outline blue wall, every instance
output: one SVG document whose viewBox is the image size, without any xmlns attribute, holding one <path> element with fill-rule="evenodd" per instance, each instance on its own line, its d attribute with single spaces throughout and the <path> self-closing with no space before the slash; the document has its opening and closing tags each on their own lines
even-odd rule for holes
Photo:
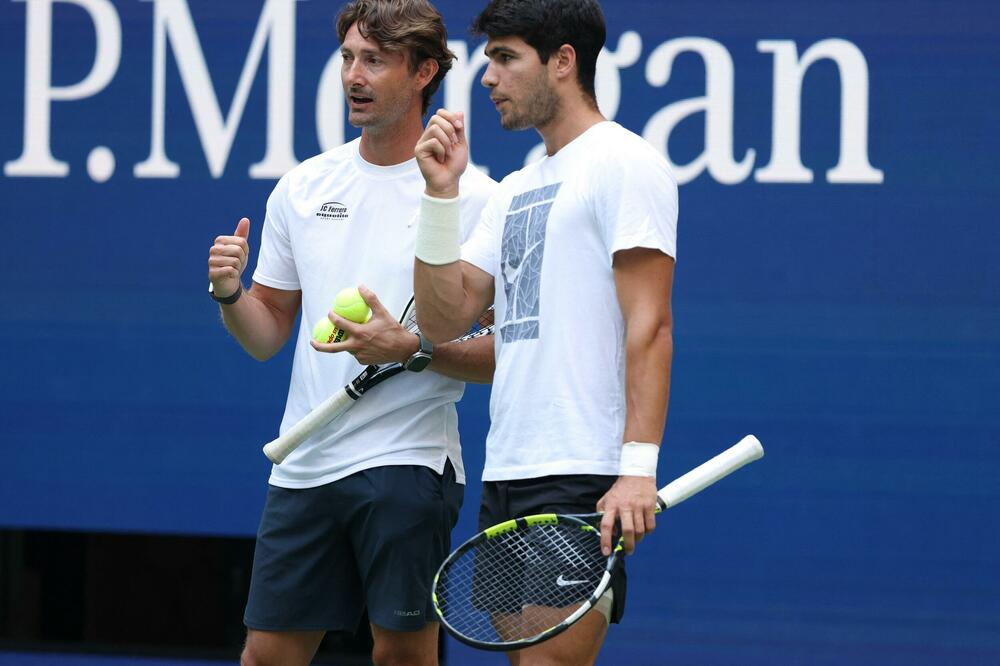
<svg viewBox="0 0 1000 666">
<path fill-rule="evenodd" d="M 620 123 L 654 140 L 683 174 L 675 299 L 676 359 L 660 479 L 665 482 L 752 431 L 769 451 L 761 461 L 662 518 L 658 530 L 630 561 L 632 585 L 627 623 L 612 630 L 604 663 L 750 664 L 983 664 L 1000 662 L 1000 539 L 995 528 L 1000 500 L 1000 232 L 995 156 L 1000 152 L 1000 31 L 995 2 L 606 1 L 610 52 L 599 82 L 602 107 Z M 300 161 L 355 131 L 336 122 L 335 85 L 321 95 L 324 68 L 338 50 L 331 22 L 337 3 L 188 0 L 191 22 L 224 118 L 235 100 L 247 101 L 228 153 L 197 129 L 213 112 L 192 109 L 181 71 L 197 71 L 191 43 L 181 44 L 184 0 L 55 2 L 51 31 L 41 22 L 28 40 L 28 15 L 42 19 L 47 1 L 0 2 L 0 161 L 6 165 L 0 180 L 0 445 L 7 467 L 0 485 L 0 527 L 251 535 L 261 508 L 268 466 L 258 447 L 276 434 L 289 374 L 290 349 L 264 366 L 247 358 L 225 334 L 205 291 L 206 255 L 213 238 L 248 214 L 257 246 L 266 197 L 281 169 L 255 179 L 249 172 L 266 154 L 268 133 Z M 450 106 L 467 104 L 474 160 L 499 177 L 522 164 L 539 137 L 502 132 L 479 84 L 464 85 L 453 72 L 445 86 Z M 134 167 L 148 160 L 156 131 L 154 11 L 173 9 L 164 77 L 164 146 L 177 174 L 150 177 Z M 474 482 L 482 465 L 488 391 L 475 386 L 460 407 L 467 465 Z M 264 7 L 276 12 L 268 48 L 245 97 L 235 92 Z M 440 2 L 456 43 L 476 57 L 482 44 L 464 32 L 480 3 Z M 820 57 L 803 78 L 798 130 L 788 115 L 795 64 L 813 46 Z M 665 135 L 661 111 L 707 94 L 707 113 L 693 112 Z M 480 490 L 470 482 L 457 539 L 471 534 Z M 267 110 L 284 80 L 295 92 L 288 114 Z M 48 132 L 35 111 L 24 121 L 29 97 L 52 111 Z M 29 135 L 50 146 L 52 159 L 26 149 Z M 714 147 L 710 168 L 690 168 L 708 143 Z M 79 92 L 99 52 L 105 67 Z M 854 165 L 829 174 L 847 152 Z M 670 46 L 681 48 L 667 76 Z M 475 659 L 455 645 L 456 661 Z M 317 98 L 328 102 L 317 124 Z M 271 58 L 280 74 L 267 80 Z"/>
</svg>

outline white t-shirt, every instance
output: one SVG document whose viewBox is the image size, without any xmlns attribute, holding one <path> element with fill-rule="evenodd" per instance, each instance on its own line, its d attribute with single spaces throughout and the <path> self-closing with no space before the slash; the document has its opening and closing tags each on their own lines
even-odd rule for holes
<svg viewBox="0 0 1000 666">
<path fill-rule="evenodd" d="M 616 293 L 612 264 L 614 252 L 635 247 L 653 248 L 676 257 L 677 186 L 665 159 L 640 137 L 613 122 L 601 122 L 555 153 L 505 178 L 484 211 L 480 222 L 462 249 L 462 259 L 495 276 L 496 333 L 496 368 L 491 399 L 491 423 L 483 480 L 505 480 L 561 474 L 618 474 L 625 416 L 625 326 Z"/>
<path fill-rule="evenodd" d="M 351 355 L 316 352 L 309 344 L 312 326 L 330 311 L 338 290 L 363 284 L 373 290 L 388 311 L 398 316 L 411 298 L 416 219 L 424 183 L 415 159 L 385 168 L 365 162 L 359 152 L 360 138 L 301 163 L 280 180 L 269 197 L 254 281 L 271 288 L 302 291 L 301 321 L 295 339 L 295 350 L 288 397 L 280 431 L 284 432 L 325 399 L 343 387 L 364 368 Z M 376 387 L 341 418 L 329 424 L 295 450 L 280 466 L 273 466 L 269 483 L 286 488 L 316 487 L 373 466 L 421 464 L 441 472 L 447 458 L 453 462 L 459 482 L 464 480 L 454 403 L 462 397 L 464 384 L 429 371 L 402 374 Z M 497 184 L 479 170 L 468 169 L 461 182 L 463 219 L 469 220 L 461 237 L 465 237 Z"/>
</svg>

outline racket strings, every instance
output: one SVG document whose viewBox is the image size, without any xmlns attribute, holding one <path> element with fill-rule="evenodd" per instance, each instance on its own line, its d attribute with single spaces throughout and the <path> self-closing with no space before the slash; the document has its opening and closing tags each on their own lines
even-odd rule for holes
<svg viewBox="0 0 1000 666">
<path fill-rule="evenodd" d="M 495 320 L 495 310 L 494 306 L 490 306 L 479 318 L 476 327 L 472 330 L 492 328 Z"/>
<path fill-rule="evenodd" d="M 596 532 L 583 530 L 580 525 L 559 523 L 554 525 L 533 525 L 487 539 L 454 560 L 443 570 L 438 582 L 436 602 L 444 620 L 457 632 L 473 640 L 488 643 L 509 642 L 529 639 L 563 622 L 594 594 L 608 563 L 600 550 L 600 542 Z"/>
<path fill-rule="evenodd" d="M 465 340 L 492 333 L 494 325 L 494 307 L 490 306 L 477 320 L 465 335 L 461 336 L 458 340 Z M 415 304 L 412 300 L 402 317 L 400 323 L 408 332 L 419 334 L 420 332 L 417 322 Z"/>
<path fill-rule="evenodd" d="M 493 333 L 494 327 L 494 306 L 490 306 L 477 320 L 465 335 L 461 336 L 458 340 L 466 340 Z"/>
<path fill-rule="evenodd" d="M 408 332 L 419 333 L 419 328 L 416 319 L 416 309 L 411 299 L 410 305 L 407 309 L 400 323 Z"/>
</svg>

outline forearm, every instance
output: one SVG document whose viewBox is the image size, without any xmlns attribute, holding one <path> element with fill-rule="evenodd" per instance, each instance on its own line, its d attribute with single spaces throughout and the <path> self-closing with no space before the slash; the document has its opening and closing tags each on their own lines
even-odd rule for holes
<svg viewBox="0 0 1000 666">
<path fill-rule="evenodd" d="M 626 418 L 623 441 L 635 441 L 659 444 L 662 439 L 664 426 L 667 414 L 673 347 L 671 322 L 652 320 L 629 323 L 626 336 Z"/>
<path fill-rule="evenodd" d="M 425 336 L 434 343 L 449 341 L 460 336 L 474 319 L 467 315 L 469 296 L 466 289 L 465 278 L 460 256 L 459 233 L 461 211 L 456 184 L 454 196 L 447 198 L 425 194 L 421 201 L 419 228 L 417 233 L 414 269 L 414 291 L 417 304 L 418 321 Z"/>
<path fill-rule="evenodd" d="M 656 483 L 657 463 L 667 410 L 672 352 L 672 334 L 669 320 L 632 310 L 634 316 L 626 318 L 626 417 L 619 466 L 619 478 L 598 503 L 597 509 L 604 512 L 601 527 L 603 553 L 610 554 L 612 545 L 611 534 L 617 521 L 620 525 L 626 554 L 631 552 L 645 533 L 654 529 L 656 524 L 657 488 Z"/>
<path fill-rule="evenodd" d="M 267 360 L 280 350 L 290 336 L 295 319 L 294 311 L 290 316 L 282 310 L 258 297 L 258 288 L 255 284 L 250 290 L 246 291 L 238 301 L 230 305 L 220 305 L 222 320 L 228 332 L 236 339 L 246 352 L 259 361 Z"/>
<path fill-rule="evenodd" d="M 415 299 L 418 305 L 418 320 L 421 330 L 428 339 L 435 343 L 450 341 L 464 334 L 481 312 L 473 312 L 477 308 L 471 307 L 472 299 L 465 286 L 461 260 L 443 265 L 431 265 L 417 258 L 414 263 L 414 289 Z"/>
<path fill-rule="evenodd" d="M 489 335 L 464 341 L 444 343 L 434 347 L 434 359 L 428 368 L 439 374 L 463 381 L 477 383 L 492 383 L 495 366 L 494 341 L 493 335 Z"/>
</svg>

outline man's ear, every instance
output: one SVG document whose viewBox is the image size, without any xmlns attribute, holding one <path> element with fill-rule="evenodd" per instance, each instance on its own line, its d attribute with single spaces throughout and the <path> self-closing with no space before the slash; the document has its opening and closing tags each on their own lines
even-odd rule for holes
<svg viewBox="0 0 1000 666">
<path fill-rule="evenodd" d="M 434 58 L 426 58 L 417 67 L 416 81 L 418 90 L 423 90 L 433 79 L 439 71 L 439 64 Z"/>
<path fill-rule="evenodd" d="M 549 61 L 553 67 L 553 72 L 557 79 L 562 80 L 576 77 L 576 66 L 577 68 L 576 53 L 574 47 L 569 44 L 564 44 L 550 57 Z"/>
</svg>

